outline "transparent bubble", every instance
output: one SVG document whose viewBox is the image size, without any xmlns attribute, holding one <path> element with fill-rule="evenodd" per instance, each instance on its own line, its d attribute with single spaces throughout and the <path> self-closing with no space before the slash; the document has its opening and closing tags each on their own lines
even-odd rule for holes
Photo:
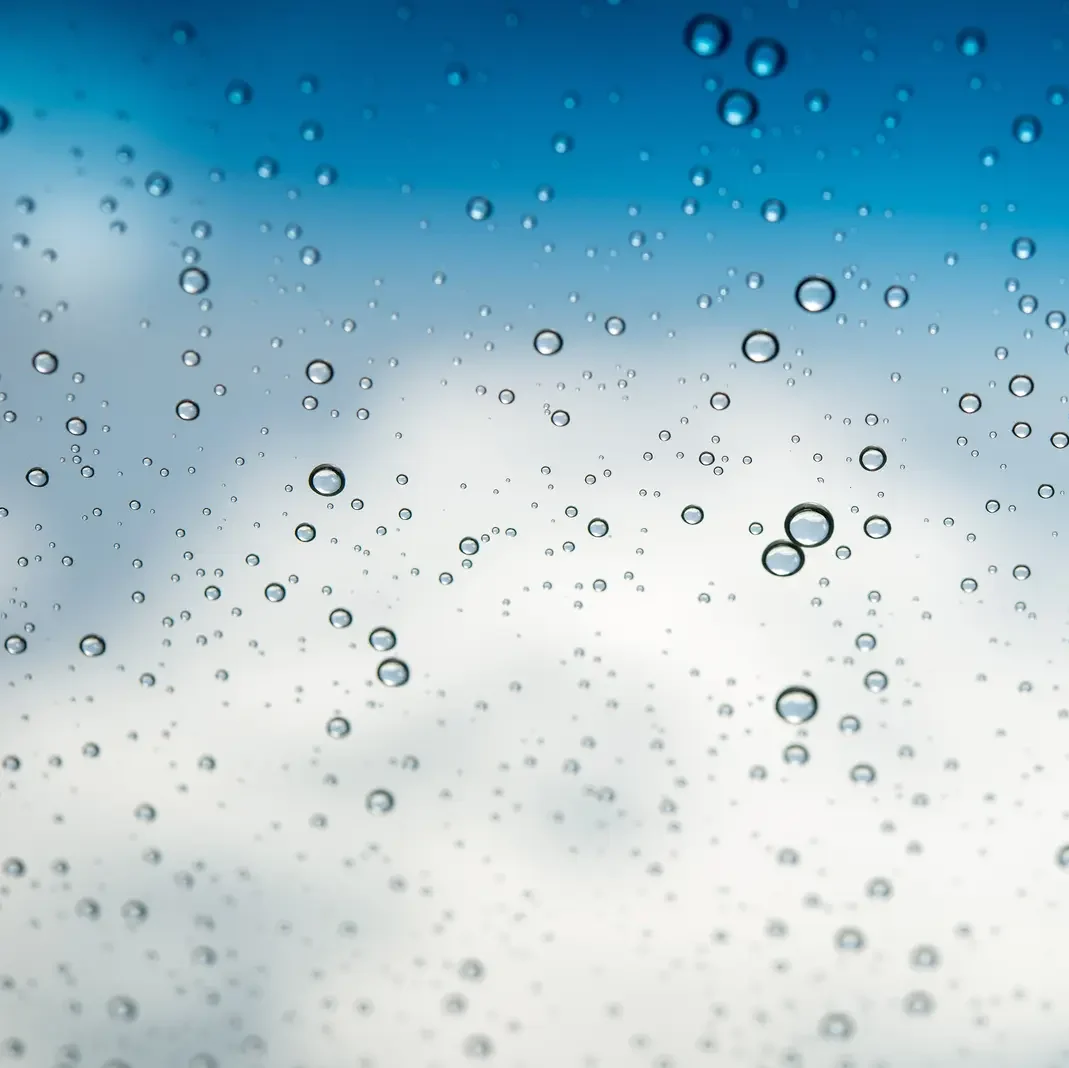
<svg viewBox="0 0 1069 1068">
<path fill-rule="evenodd" d="M 397 687 L 403 685 L 409 681 L 409 669 L 406 663 L 396 658 L 388 658 L 380 662 L 377 669 L 377 677 L 386 687 Z"/>
<path fill-rule="evenodd" d="M 802 549 L 794 543 L 787 541 L 775 541 L 766 547 L 762 556 L 762 564 L 769 573 L 778 577 L 788 577 L 798 572 L 804 564 L 805 558 Z"/>
<path fill-rule="evenodd" d="M 30 468 L 25 477 L 28 484 L 36 488 L 40 488 L 46 486 L 49 481 L 49 473 L 40 467 Z"/>
<path fill-rule="evenodd" d="M 551 356 L 556 354 L 561 350 L 563 343 L 561 335 L 553 329 L 543 329 L 535 335 L 533 344 L 537 352 L 545 356 Z"/>
<path fill-rule="evenodd" d="M 776 357 L 779 351 L 779 342 L 777 337 L 769 331 L 763 330 L 753 330 L 745 337 L 742 343 L 742 350 L 747 359 L 756 363 L 768 362 Z"/>
<path fill-rule="evenodd" d="M 724 52 L 731 42 L 731 32 L 728 23 L 718 16 L 710 14 L 700 14 L 690 20 L 684 30 L 684 43 L 693 54 L 702 58 L 713 58 Z"/>
<path fill-rule="evenodd" d="M 794 544 L 807 548 L 817 547 L 826 543 L 832 536 L 834 529 L 834 522 L 830 512 L 819 504 L 805 503 L 796 506 L 787 515 L 784 524 L 786 535 Z"/>
<path fill-rule="evenodd" d="M 329 616 L 329 621 L 332 626 L 337 629 L 342 629 L 351 625 L 352 621 L 352 615 L 347 609 L 341 608 L 337 608 L 332 610 Z"/>
<path fill-rule="evenodd" d="M 889 521 L 886 517 L 878 515 L 874 515 L 867 518 L 864 522 L 864 533 L 869 537 L 877 540 L 888 536 L 891 531 L 891 525 Z"/>
<path fill-rule="evenodd" d="M 787 210 L 785 204 L 781 200 L 775 199 L 769 199 L 764 202 L 761 207 L 761 214 L 765 221 L 772 223 L 780 222 L 785 216 Z"/>
<path fill-rule="evenodd" d="M 1012 121 L 1012 134 L 1017 141 L 1022 144 L 1032 144 L 1042 136 L 1043 128 L 1039 118 L 1033 115 L 1020 115 Z"/>
<path fill-rule="evenodd" d="M 777 76 L 785 68 L 787 61 L 787 53 L 782 44 L 772 38 L 758 38 L 749 45 L 746 52 L 746 65 L 749 73 L 758 78 L 768 78 Z"/>
<path fill-rule="evenodd" d="M 681 516 L 684 522 L 689 525 L 695 525 L 701 523 L 704 518 L 704 512 L 698 505 L 688 505 L 682 511 Z"/>
<path fill-rule="evenodd" d="M 383 789 L 377 789 L 370 792 L 367 796 L 365 803 L 368 812 L 374 815 L 384 815 L 390 812 L 394 807 L 395 803 L 393 795 L 389 792 Z"/>
<path fill-rule="evenodd" d="M 43 374 L 51 374 L 55 372 L 58 367 L 58 360 L 56 356 L 50 352 L 46 351 L 40 351 L 35 354 L 32 359 L 32 364 L 36 372 Z"/>
<path fill-rule="evenodd" d="M 775 706 L 777 714 L 785 721 L 793 725 L 804 723 L 814 716 L 818 709 L 818 701 L 815 695 L 811 690 L 801 687 L 790 687 L 783 690 L 776 698 Z"/>
<path fill-rule="evenodd" d="M 887 460 L 886 454 L 882 448 L 875 446 L 868 446 L 859 454 L 859 462 L 864 469 L 871 472 L 880 470 L 885 464 Z"/>
<path fill-rule="evenodd" d="M 1020 398 L 1026 397 L 1032 393 L 1034 388 L 1034 382 L 1030 376 L 1022 374 L 1013 376 L 1009 382 L 1009 390 L 1013 396 Z"/>
<path fill-rule="evenodd" d="M 731 89 L 724 92 L 721 96 L 718 103 L 718 113 L 721 120 L 727 125 L 733 127 L 741 127 L 752 123 L 758 115 L 759 107 L 757 99 L 748 91 L 741 89 Z"/>
<path fill-rule="evenodd" d="M 306 367 L 305 372 L 307 379 L 315 384 L 325 384 L 331 381 L 334 373 L 332 365 L 328 361 L 320 359 L 316 359 L 309 362 Z"/>
<path fill-rule="evenodd" d="M 342 492 L 345 486 L 345 477 L 339 469 L 329 464 L 320 464 L 310 473 L 308 481 L 311 489 L 321 496 L 332 497 Z"/>
<path fill-rule="evenodd" d="M 177 404 L 175 410 L 178 418 L 184 421 L 191 421 L 197 419 L 200 413 L 199 407 L 196 402 L 188 399 L 184 399 Z"/>
<path fill-rule="evenodd" d="M 626 326 L 625 321 L 621 318 L 617 316 L 610 316 L 605 322 L 605 330 L 612 336 L 620 336 L 625 332 Z"/>
<path fill-rule="evenodd" d="M 978 395 L 971 393 L 966 393 L 961 396 L 959 400 L 959 409 L 966 414 L 974 414 L 981 409 L 982 403 Z"/>
<path fill-rule="evenodd" d="M 821 276 L 809 276 L 801 281 L 796 288 L 795 297 L 799 306 L 809 313 L 817 313 L 822 312 L 830 308 L 836 298 L 836 292 L 831 282 Z"/>
<path fill-rule="evenodd" d="M 892 309 L 898 309 L 904 306 L 909 300 L 909 293 L 905 288 L 899 285 L 892 285 L 885 291 L 884 298 L 886 305 Z"/>
<path fill-rule="evenodd" d="M 284 586 L 279 583 L 269 583 L 264 590 L 264 596 L 269 602 L 276 603 L 281 602 L 286 597 L 286 591 Z"/>
<path fill-rule="evenodd" d="M 372 648 L 381 652 L 391 650 L 396 644 L 396 637 L 393 631 L 385 627 L 377 627 L 370 632 L 368 640 Z"/>
<path fill-rule="evenodd" d="M 80 651 L 87 657 L 91 658 L 100 656 L 106 651 L 106 644 L 103 638 L 94 634 L 89 634 L 82 638 L 79 644 Z"/>
</svg>

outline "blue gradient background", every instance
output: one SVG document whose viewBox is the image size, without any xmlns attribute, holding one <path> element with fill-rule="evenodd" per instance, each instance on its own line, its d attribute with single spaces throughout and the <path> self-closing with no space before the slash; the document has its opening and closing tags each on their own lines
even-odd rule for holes
<svg viewBox="0 0 1069 1068">
<path fill-rule="evenodd" d="M 1068 108 L 1047 95 L 1064 80 L 1068 4 L 714 5 L 734 31 L 726 54 L 702 61 L 683 48 L 683 28 L 698 9 L 658 0 L 514 6 L 420 0 L 411 4 L 39 4 L 7 7 L 0 36 L 0 102 L 14 122 L 0 140 L 0 212 L 9 231 L 0 254 L 0 408 L 0 559 L 5 634 L 25 634 L 27 652 L 2 658 L 0 864 L 17 857 L 26 871 L 0 879 L 0 1051 L 23 1064 L 191 1068 L 468 1065 L 485 1035 L 498 1065 L 1054 1067 L 1067 1057 L 1066 794 L 1064 463 L 1050 434 L 1067 430 L 1066 332 L 1044 318 L 1065 307 Z M 764 574 L 759 557 L 791 507 L 812 499 L 832 510 L 836 535 L 790 580 Z M 413 678 L 395 691 L 379 685 L 368 630 L 390 625 Z M 762 35 L 787 46 L 787 69 L 765 82 L 745 72 L 745 45 Z M 818 717 L 791 728 L 772 712 L 778 691 L 801 683 L 820 695 Z M 761 99 L 757 124 L 730 130 L 716 116 L 720 90 L 740 86 Z M 835 281 L 835 307 L 814 317 L 794 303 L 795 285 L 813 273 Z M 346 471 L 346 491 L 331 502 L 309 493 L 308 472 L 327 461 Z M 176 284 L 190 245 L 212 280 L 203 307 Z M 757 327 L 778 334 L 778 360 L 749 364 L 739 345 Z M 954 45 L 962 26 L 983 27 L 987 51 L 966 59 Z M 1022 146 L 1010 130 L 1020 113 L 1040 117 L 1043 137 Z M 843 1042 L 821 1033 L 827 1013 L 848 1013 L 856 1032 Z M 890 456 L 882 472 L 861 471 L 857 455 L 875 443 Z M 390 789 L 397 807 L 378 818 L 364 804 L 371 789 Z M 331 360 L 334 380 L 314 387 L 303 374 L 311 358 Z M 892 536 L 872 542 L 861 525 L 874 512 L 891 518 Z M 138 1002 L 136 1021 L 115 1020 L 106 1006 L 118 994 Z M 565 338 L 552 359 L 531 347 L 543 327 Z M 171 177 L 171 195 L 151 198 L 143 183 L 156 170 Z M 835 949 L 841 927 L 863 931 L 863 952 Z M 474 194 L 495 204 L 488 224 L 464 214 Z M 937 970 L 911 967 L 916 945 L 937 947 Z M 248 107 L 224 98 L 235 77 L 254 87 Z M 52 377 L 31 370 L 38 349 L 60 357 Z M 87 632 L 107 638 L 102 658 L 78 653 Z M 904 1010 L 915 990 L 933 997 L 929 1015 Z M 354 727 L 342 742 L 323 731 L 334 714 Z M 1006 383 L 1024 372 L 1037 389 L 1015 399 Z M 459 538 L 486 535 L 467 570 Z M 1021 234 L 1039 247 L 1027 263 L 1010 252 Z M 818 87 L 832 100 L 822 115 L 802 103 Z M 865 892 L 876 876 L 894 883 L 890 901 Z M 773 196 L 788 208 L 774 225 L 759 210 Z M 911 297 L 896 311 L 882 297 L 897 282 Z M 803 768 L 783 762 L 792 742 L 810 750 Z M 131 898 L 149 908 L 142 925 L 122 917 Z M 201 405 L 193 423 L 174 417 L 184 397 Z M 305 119 L 323 124 L 323 141 L 301 142 Z M 891 680 L 879 695 L 862 684 L 873 668 Z M 984 399 L 976 416 L 957 408 L 967 390 Z M 339 605 L 355 616 L 344 632 L 327 621 Z M 877 770 L 871 786 L 850 780 L 859 762 Z M 255 174 L 262 155 L 281 165 L 271 181 Z M 51 473 L 43 490 L 25 483 L 35 464 Z M 470 79 L 452 88 L 445 68 L 459 61 Z M 177 19 L 197 29 L 186 45 L 171 37 Z M 264 600 L 267 582 L 287 585 L 282 604 Z M 318 528 L 307 546 L 292 536 L 302 520 Z M 336 184 L 316 185 L 319 164 L 337 168 Z M 597 542 L 585 530 L 596 515 L 611 525 Z M 706 513 L 694 528 L 679 519 L 689 503 Z M 76 440 L 63 427 L 76 414 L 90 425 Z M 481 982 L 461 974 L 472 957 L 487 969 Z M 80 477 L 71 444 L 96 473 Z"/>
</svg>

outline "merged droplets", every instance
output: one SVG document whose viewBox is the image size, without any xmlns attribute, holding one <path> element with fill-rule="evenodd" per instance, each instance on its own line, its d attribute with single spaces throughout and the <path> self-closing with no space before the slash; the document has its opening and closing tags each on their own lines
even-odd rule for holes
<svg viewBox="0 0 1069 1068">
<path fill-rule="evenodd" d="M 308 481 L 310 488 L 319 495 L 327 497 L 332 497 L 342 492 L 345 486 L 345 477 L 339 468 L 329 464 L 320 464 L 310 473 Z"/>
<path fill-rule="evenodd" d="M 816 547 L 826 543 L 832 536 L 834 529 L 834 522 L 830 512 L 819 504 L 805 503 L 797 506 L 788 513 L 784 525 L 787 536 L 794 544 L 808 548 Z"/>
<path fill-rule="evenodd" d="M 395 658 L 387 658 L 380 662 L 377 669 L 377 677 L 382 684 L 389 687 L 397 687 L 409 682 L 409 668 L 405 662 Z"/>
<path fill-rule="evenodd" d="M 836 295 L 834 287 L 829 280 L 820 276 L 809 276 L 801 281 L 796 288 L 795 298 L 800 307 L 808 313 L 820 313 L 831 307 L 834 302 Z"/>
<path fill-rule="evenodd" d="M 814 717 L 818 709 L 818 701 L 816 695 L 809 689 L 802 687 L 790 687 L 785 689 L 777 696 L 775 704 L 776 712 L 785 722 L 795 725 L 803 723 Z"/>
<path fill-rule="evenodd" d="M 758 363 L 769 362 L 777 356 L 779 351 L 779 342 L 777 337 L 769 331 L 763 330 L 755 330 L 747 334 L 742 343 L 742 352 L 751 362 Z"/>
<path fill-rule="evenodd" d="M 718 115 L 725 124 L 732 127 L 740 127 L 745 126 L 753 122 L 757 116 L 759 109 L 758 101 L 754 95 L 743 89 L 729 89 L 722 94 L 718 103 Z"/>
<path fill-rule="evenodd" d="M 192 400 L 188 399 L 184 399 L 177 404 L 175 409 L 177 417 L 184 421 L 192 421 L 198 418 L 200 411 L 198 404 Z"/>
<path fill-rule="evenodd" d="M 762 564 L 769 573 L 778 577 L 788 577 L 798 572 L 804 564 L 805 558 L 803 550 L 797 545 L 789 541 L 775 541 L 767 546 L 762 555 Z"/>
<path fill-rule="evenodd" d="M 746 52 L 746 65 L 749 72 L 754 76 L 760 78 L 771 78 L 782 72 L 787 63 L 787 53 L 782 44 L 772 38 L 758 38 L 749 45 Z"/>
<path fill-rule="evenodd" d="M 878 471 L 886 464 L 887 456 L 885 452 L 882 448 L 875 446 L 868 446 L 859 454 L 859 462 L 864 469 L 871 472 Z"/>
<path fill-rule="evenodd" d="M 689 21 L 684 30 L 684 43 L 693 54 L 701 58 L 713 58 L 723 53 L 731 42 L 731 33 L 729 25 L 725 20 L 714 14 L 699 14 Z"/>
<path fill-rule="evenodd" d="M 561 350 L 563 343 L 562 337 L 557 331 L 550 329 L 543 329 L 536 334 L 533 341 L 534 347 L 539 354 L 546 356 L 551 356 L 556 354 Z"/>
</svg>

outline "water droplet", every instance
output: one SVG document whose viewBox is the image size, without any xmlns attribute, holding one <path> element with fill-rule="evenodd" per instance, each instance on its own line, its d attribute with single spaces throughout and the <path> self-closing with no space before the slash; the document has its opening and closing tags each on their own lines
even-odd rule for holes
<svg viewBox="0 0 1069 1068">
<path fill-rule="evenodd" d="M 326 730 L 329 736 L 335 740 L 339 740 L 348 736 L 351 731 L 351 724 L 349 720 L 341 716 L 335 716 L 328 720 L 326 726 Z"/>
<path fill-rule="evenodd" d="M 498 395 L 499 402 L 506 405 L 512 404 L 515 400 L 515 395 L 513 391 L 507 388 L 501 390 Z"/>
<path fill-rule="evenodd" d="M 1031 570 L 1027 565 L 1019 564 L 1014 567 L 1012 573 L 1014 578 L 1020 581 L 1027 580 L 1031 574 Z"/>
<path fill-rule="evenodd" d="M 308 380 L 315 384 L 325 384 L 331 381 L 334 373 L 332 365 L 327 361 L 321 359 L 317 359 L 309 362 L 305 370 L 306 376 Z"/>
<path fill-rule="evenodd" d="M 859 461 L 864 470 L 872 472 L 880 470 L 885 464 L 887 460 L 886 454 L 882 448 L 875 446 L 868 446 L 860 452 Z"/>
<path fill-rule="evenodd" d="M 713 58 L 723 53 L 728 47 L 731 41 L 731 32 L 728 23 L 717 15 L 709 14 L 699 14 L 689 21 L 684 30 L 684 43 L 691 52 L 700 58 Z"/>
<path fill-rule="evenodd" d="M 772 223 L 776 223 L 780 221 L 785 217 L 787 210 L 785 204 L 780 200 L 772 198 L 765 201 L 761 207 L 761 214 L 765 221 Z"/>
<path fill-rule="evenodd" d="M 1014 375 L 1010 380 L 1009 385 L 1009 390 L 1015 397 L 1022 398 L 1032 394 L 1034 387 L 1034 383 L 1030 375 Z"/>
<path fill-rule="evenodd" d="M 163 197 L 168 195 L 172 189 L 172 183 L 170 178 L 161 172 L 153 172 L 146 178 L 145 185 L 146 191 L 153 197 Z"/>
<path fill-rule="evenodd" d="M 621 318 L 617 316 L 610 316 L 605 323 L 605 330 L 612 336 L 620 336 L 625 332 L 626 326 L 625 321 Z"/>
<path fill-rule="evenodd" d="M 964 393 L 959 400 L 959 409 L 966 414 L 974 414 L 980 410 L 982 403 L 978 395 L 971 393 Z"/>
<path fill-rule="evenodd" d="M 830 308 L 836 298 L 836 292 L 831 282 L 821 276 L 809 276 L 801 281 L 796 288 L 795 297 L 799 306 L 809 313 L 817 313 L 822 312 Z"/>
<path fill-rule="evenodd" d="M 467 556 L 475 555 L 479 550 L 479 544 L 478 540 L 472 537 L 465 537 L 460 540 L 458 547 L 461 553 Z"/>
<path fill-rule="evenodd" d="M 756 363 L 768 362 L 776 357 L 779 351 L 779 342 L 777 337 L 769 331 L 763 330 L 754 330 L 745 337 L 742 343 L 742 350 L 747 359 Z"/>
<path fill-rule="evenodd" d="M 278 162 L 272 157 L 264 156 L 258 158 L 255 163 L 255 171 L 258 176 L 267 180 L 275 178 L 278 174 L 280 169 Z"/>
<path fill-rule="evenodd" d="M 793 744 L 786 747 L 783 754 L 784 762 L 792 765 L 799 766 L 806 764 L 809 759 L 809 752 L 805 747 L 799 744 Z"/>
<path fill-rule="evenodd" d="M 1015 239 L 1011 245 L 1011 250 L 1014 257 L 1020 260 L 1029 260 L 1035 255 L 1036 247 L 1034 240 L 1028 237 L 1023 236 Z"/>
<path fill-rule="evenodd" d="M 269 583 L 264 590 L 264 596 L 269 602 L 276 603 L 280 602 L 285 598 L 286 594 L 285 588 L 279 583 Z"/>
<path fill-rule="evenodd" d="M 332 610 L 329 617 L 329 621 L 332 626 L 337 629 L 342 629 L 351 625 L 352 621 L 352 615 L 347 609 L 341 608 L 337 608 Z"/>
<path fill-rule="evenodd" d="M 493 206 L 490 200 L 483 196 L 474 196 L 468 200 L 466 207 L 466 213 L 472 220 L 480 222 L 489 219 L 493 212 Z"/>
<path fill-rule="evenodd" d="M 409 669 L 406 663 L 396 658 L 387 658 L 378 665 L 377 676 L 381 683 L 389 687 L 397 687 L 405 684 L 409 679 Z"/>
<path fill-rule="evenodd" d="M 961 55 L 971 58 L 981 55 L 986 50 L 987 42 L 985 33 L 982 29 L 968 27 L 959 31 L 956 38 L 957 49 Z"/>
<path fill-rule="evenodd" d="M 770 38 L 758 38 L 749 45 L 746 52 L 746 67 L 752 75 L 759 78 L 768 78 L 777 76 L 785 67 L 787 60 L 786 49 L 777 41 Z"/>
<path fill-rule="evenodd" d="M 891 525 L 889 521 L 886 517 L 878 515 L 874 515 L 869 517 L 865 520 L 863 529 L 866 535 L 871 538 L 878 540 L 888 536 L 891 531 Z"/>
<path fill-rule="evenodd" d="M 801 548 L 789 541 L 775 541 L 766 547 L 762 556 L 762 564 L 769 573 L 778 577 L 788 577 L 798 572 L 804 564 L 805 560 L 804 554 Z"/>
<path fill-rule="evenodd" d="M 554 134 L 551 140 L 551 144 L 553 151 L 557 154 L 566 154 L 571 152 L 574 147 L 574 139 L 566 133 L 559 132 Z"/>
<path fill-rule="evenodd" d="M 391 650 L 396 644 L 396 637 L 393 631 L 385 627 L 377 627 L 370 632 L 368 640 L 372 648 L 381 652 Z"/>
<path fill-rule="evenodd" d="M 97 635 L 93 634 L 89 634 L 82 638 L 79 644 L 80 651 L 87 657 L 97 657 L 101 655 L 105 652 L 106 646 L 104 639 Z"/>
<path fill-rule="evenodd" d="M 682 510 L 681 516 L 684 522 L 689 525 L 695 525 L 701 523 L 704 518 L 704 512 L 698 505 L 689 505 Z"/>
<path fill-rule="evenodd" d="M 886 291 L 884 295 L 885 302 L 890 309 L 898 309 L 904 306 L 909 300 L 909 293 L 905 288 L 899 285 L 892 285 Z"/>
<path fill-rule="evenodd" d="M 49 480 L 48 472 L 41 468 L 36 467 L 30 469 L 25 476 L 28 484 L 36 488 L 40 488 L 46 486 Z"/>
<path fill-rule="evenodd" d="M 1015 139 L 1022 144 L 1030 144 L 1036 141 L 1041 137 L 1043 129 L 1040 120 L 1035 115 L 1021 115 L 1014 119 L 1012 126 L 1012 132 Z"/>
<path fill-rule="evenodd" d="M 715 410 L 722 411 L 728 408 L 730 404 L 730 399 L 729 395 L 723 392 L 715 392 L 710 398 L 710 406 Z"/>
<path fill-rule="evenodd" d="M 299 523 L 295 529 L 295 536 L 298 541 L 306 543 L 315 539 L 316 535 L 316 530 L 314 526 L 308 523 Z"/>
<path fill-rule="evenodd" d="M 185 399 L 178 403 L 175 410 L 178 418 L 184 421 L 191 421 L 197 419 L 200 413 L 199 406 L 193 400 Z"/>
<path fill-rule="evenodd" d="M 32 363 L 34 368 L 38 373 L 45 374 L 51 374 L 55 372 L 58 367 L 58 360 L 56 356 L 50 352 L 46 351 L 40 351 L 33 356 Z"/>
<path fill-rule="evenodd" d="M 876 774 L 875 770 L 871 765 L 865 764 L 858 764 L 851 768 L 850 773 L 851 780 L 855 782 L 868 784 L 874 782 L 876 778 Z"/>
<path fill-rule="evenodd" d="M 382 789 L 377 789 L 368 794 L 365 802 L 368 812 L 374 815 L 384 815 L 390 812 L 394 807 L 395 802 L 391 793 Z"/>
<path fill-rule="evenodd" d="M 68 419 L 65 425 L 68 432 L 75 436 L 80 436 L 86 434 L 87 426 L 84 420 L 79 417 L 73 417 Z"/>
<path fill-rule="evenodd" d="M 733 127 L 741 127 L 753 122 L 757 116 L 759 109 L 758 101 L 751 93 L 742 89 L 731 89 L 724 92 L 718 101 L 718 113 L 721 120 L 727 125 Z"/>
<path fill-rule="evenodd" d="M 828 93 L 821 89 L 810 90 L 805 96 L 804 100 L 805 108 L 813 114 L 825 112 L 830 104 L 830 99 Z"/>
<path fill-rule="evenodd" d="M 253 98 L 253 91 L 251 86 L 246 82 L 238 79 L 234 79 L 228 84 L 225 95 L 227 100 L 232 104 L 238 106 L 248 105 Z"/>
<path fill-rule="evenodd" d="M 192 295 L 197 295 L 204 292 L 209 287 L 209 277 L 202 269 L 195 267 L 189 267 L 182 271 L 179 277 L 180 286 L 185 293 Z"/>
<path fill-rule="evenodd" d="M 805 503 L 796 506 L 787 515 L 784 525 L 787 536 L 795 545 L 811 548 L 825 544 L 831 537 L 834 530 L 834 522 L 830 512 L 821 505 Z"/>
<path fill-rule="evenodd" d="M 550 356 L 557 354 L 562 349 L 563 341 L 561 335 L 554 330 L 544 328 L 535 335 L 533 344 L 535 348 L 541 355 Z"/>
<path fill-rule="evenodd" d="M 884 691 L 888 684 L 888 679 L 885 673 L 878 671 L 873 671 L 866 674 L 864 681 L 865 687 L 871 692 L 875 693 Z"/>
<path fill-rule="evenodd" d="M 775 706 L 777 714 L 786 722 L 795 725 L 803 723 L 814 717 L 818 709 L 818 701 L 816 696 L 811 690 L 801 687 L 790 687 L 783 690 L 776 698 Z"/>
<path fill-rule="evenodd" d="M 308 481 L 311 489 L 320 496 L 332 497 L 342 492 L 345 486 L 345 477 L 339 469 L 330 464 L 320 464 L 310 473 Z"/>
<path fill-rule="evenodd" d="M 603 518 L 593 518 L 588 524 L 587 530 L 593 537 L 598 538 L 606 536 L 609 531 L 609 525 Z"/>
</svg>

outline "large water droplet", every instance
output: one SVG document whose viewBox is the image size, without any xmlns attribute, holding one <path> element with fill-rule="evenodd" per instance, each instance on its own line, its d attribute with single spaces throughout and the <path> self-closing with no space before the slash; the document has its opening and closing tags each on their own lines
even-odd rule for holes
<svg viewBox="0 0 1069 1068">
<path fill-rule="evenodd" d="M 796 288 L 795 297 L 799 306 L 809 313 L 818 313 L 829 309 L 837 296 L 831 281 L 819 276 L 809 276 L 801 281 Z"/>
<path fill-rule="evenodd" d="M 406 663 L 396 658 L 387 658 L 378 665 L 377 676 L 381 683 L 389 687 L 397 687 L 405 684 L 409 679 L 409 669 Z"/>
<path fill-rule="evenodd" d="M 56 356 L 50 352 L 46 351 L 40 351 L 33 356 L 32 363 L 34 368 L 38 373 L 45 374 L 50 374 L 54 373 L 58 366 L 58 360 Z"/>
<path fill-rule="evenodd" d="M 1015 139 L 1021 144 L 1030 144 L 1036 141 L 1041 137 L 1043 128 L 1039 118 L 1033 115 L 1021 115 L 1014 119 L 1012 126 L 1012 132 Z"/>
<path fill-rule="evenodd" d="M 493 206 L 490 200 L 483 196 L 474 196 L 468 200 L 466 207 L 466 214 L 474 221 L 484 221 L 490 218 L 493 212 Z"/>
<path fill-rule="evenodd" d="M 805 559 L 804 553 L 800 547 L 789 541 L 775 541 L 767 546 L 762 555 L 762 564 L 769 573 L 778 577 L 788 577 L 798 572 L 804 564 Z"/>
<path fill-rule="evenodd" d="M 176 413 L 179 418 L 184 421 L 191 421 L 197 419 L 199 415 L 199 407 L 196 402 L 185 398 L 176 405 Z"/>
<path fill-rule="evenodd" d="M 561 335 L 554 330 L 549 329 L 545 329 L 538 332 L 535 336 L 533 343 L 535 348 L 541 355 L 548 356 L 554 355 L 561 350 L 563 343 Z"/>
<path fill-rule="evenodd" d="M 308 481 L 311 489 L 320 496 L 332 497 L 342 492 L 345 486 L 345 477 L 339 469 L 330 464 L 320 464 L 310 473 Z"/>
<path fill-rule="evenodd" d="M 748 91 L 741 89 L 731 89 L 724 92 L 721 96 L 718 103 L 718 113 L 721 120 L 730 127 L 740 127 L 753 123 L 759 111 L 759 105 L 757 99 Z"/>
<path fill-rule="evenodd" d="M 770 361 L 778 355 L 779 349 L 779 342 L 776 336 L 768 330 L 754 330 L 745 337 L 742 343 L 742 351 L 746 358 L 755 363 L 762 363 Z"/>
<path fill-rule="evenodd" d="M 819 504 L 805 503 L 797 506 L 788 513 L 784 524 L 787 537 L 797 545 L 810 548 L 822 545 L 830 539 L 834 530 L 834 522 L 830 512 Z"/>
<path fill-rule="evenodd" d="M 394 647 L 396 643 L 396 637 L 394 633 L 391 629 L 384 627 L 377 627 L 370 632 L 368 640 L 372 648 L 379 652 L 388 651 Z"/>
<path fill-rule="evenodd" d="M 776 699 L 775 707 L 778 715 L 784 720 L 792 725 L 804 723 L 813 717 L 818 709 L 818 702 L 814 693 L 807 688 L 799 687 L 790 687 L 782 691 Z"/>
<path fill-rule="evenodd" d="M 986 35 L 982 29 L 968 27 L 963 29 L 957 34 L 956 41 L 957 49 L 961 55 L 971 58 L 981 55 L 986 50 L 987 42 Z"/>
<path fill-rule="evenodd" d="M 871 538 L 877 540 L 887 537 L 891 531 L 891 526 L 890 522 L 886 517 L 878 515 L 874 515 L 869 517 L 865 520 L 863 528 L 866 535 Z"/>
<path fill-rule="evenodd" d="M 689 505 L 682 510 L 681 516 L 684 522 L 689 525 L 695 525 L 701 523 L 704 518 L 704 512 L 698 505 Z"/>
<path fill-rule="evenodd" d="M 325 384 L 331 381 L 334 372 L 331 364 L 325 360 L 317 359 L 309 362 L 305 371 L 307 379 L 315 384 Z"/>
<path fill-rule="evenodd" d="M 787 60 L 787 53 L 782 44 L 771 38 L 758 38 L 748 46 L 746 54 L 746 66 L 751 74 L 759 78 L 769 78 L 778 75 L 785 67 Z"/>
<path fill-rule="evenodd" d="M 106 644 L 103 638 L 94 634 L 89 634 L 82 638 L 79 644 L 80 651 L 87 657 L 91 658 L 100 656 L 106 651 Z"/>
<path fill-rule="evenodd" d="M 868 446 L 860 452 L 859 461 L 862 467 L 867 471 L 876 471 L 881 469 L 885 465 L 887 458 L 886 454 L 882 448 L 875 446 Z"/>
</svg>

